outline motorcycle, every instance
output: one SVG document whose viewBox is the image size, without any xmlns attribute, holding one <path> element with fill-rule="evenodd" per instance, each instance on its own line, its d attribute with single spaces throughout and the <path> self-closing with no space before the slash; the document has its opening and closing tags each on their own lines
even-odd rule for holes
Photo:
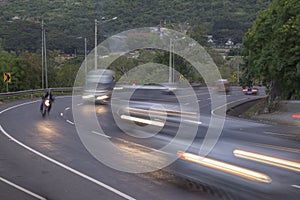
<svg viewBox="0 0 300 200">
<path fill-rule="evenodd" d="M 49 110 L 50 112 L 49 108 L 52 102 L 51 103 L 51 99 L 47 98 L 46 97 L 43 101 L 42 116 L 44 117 L 46 114 L 47 111 L 49 115 Z"/>
</svg>

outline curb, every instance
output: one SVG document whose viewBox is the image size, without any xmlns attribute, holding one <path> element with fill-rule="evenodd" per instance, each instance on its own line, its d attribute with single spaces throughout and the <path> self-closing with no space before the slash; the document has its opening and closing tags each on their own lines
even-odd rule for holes
<svg viewBox="0 0 300 200">
<path fill-rule="evenodd" d="M 260 96 L 262 97 L 251 98 L 249 97 L 241 99 L 231 102 L 227 103 L 224 105 L 220 106 L 213 110 L 211 112 L 212 115 L 217 116 L 224 117 L 219 113 L 218 115 L 218 110 L 219 112 L 225 109 L 224 108 L 225 106 L 226 110 L 226 116 L 228 112 L 228 111 L 237 107 L 246 103 L 259 100 L 264 98 L 267 96 Z"/>
</svg>

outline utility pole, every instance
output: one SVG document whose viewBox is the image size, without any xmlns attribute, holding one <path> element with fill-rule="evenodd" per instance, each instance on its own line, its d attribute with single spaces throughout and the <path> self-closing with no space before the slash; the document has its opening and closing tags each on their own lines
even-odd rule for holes
<svg viewBox="0 0 300 200">
<path fill-rule="evenodd" d="M 98 55 L 97 50 L 97 24 L 98 22 L 96 18 L 95 21 L 95 43 L 94 58 L 95 59 L 94 63 L 95 67 L 94 65 L 95 71 L 97 68 L 97 61 L 98 57 L 97 53 Z"/>
<path fill-rule="evenodd" d="M 172 57 L 173 55 L 172 62 L 172 83 L 174 83 L 175 78 L 175 74 L 174 76 L 175 72 L 175 57 L 174 50 L 175 52 L 174 48 L 174 44 L 175 44 L 173 41 L 172 46 Z"/>
<path fill-rule="evenodd" d="M 240 62 L 239 53 L 238 51 L 237 60 L 237 83 L 240 83 Z"/>
<path fill-rule="evenodd" d="M 169 62 L 169 83 L 172 83 L 172 75 L 173 77 L 172 72 L 172 40 L 170 37 L 170 47 Z"/>
<path fill-rule="evenodd" d="M 48 87 L 48 80 L 47 65 L 47 55 L 46 40 L 46 32 L 44 28 L 44 51 L 45 61 L 44 59 L 45 63 L 45 76 L 46 90 Z"/>
<path fill-rule="evenodd" d="M 46 88 L 48 88 L 48 83 L 47 66 L 47 60 L 46 45 L 46 41 L 44 21 L 42 19 L 42 89 L 44 89 L 44 86 L 46 84 Z M 44 77 L 45 79 L 45 84 L 44 83 Z"/>
<path fill-rule="evenodd" d="M 84 41 L 84 45 L 85 43 L 84 47 L 84 51 L 85 57 L 84 61 L 85 71 L 85 79 L 87 82 L 87 40 L 85 36 Z"/>
<path fill-rule="evenodd" d="M 99 26 L 102 22 L 102 24 L 110 21 L 116 20 L 119 17 L 114 17 L 110 19 L 106 20 L 103 20 L 106 18 L 102 17 L 102 21 L 97 21 L 99 20 L 95 19 L 95 48 L 94 52 L 95 62 L 94 66 L 95 64 L 95 71 L 97 68 L 98 54 L 97 47 L 98 43 L 97 45 L 97 27 L 99 22 Z"/>
<path fill-rule="evenodd" d="M 42 19 L 42 75 L 41 80 L 42 78 L 41 82 L 42 80 L 42 87 L 40 88 L 44 89 L 44 22 Z"/>
</svg>

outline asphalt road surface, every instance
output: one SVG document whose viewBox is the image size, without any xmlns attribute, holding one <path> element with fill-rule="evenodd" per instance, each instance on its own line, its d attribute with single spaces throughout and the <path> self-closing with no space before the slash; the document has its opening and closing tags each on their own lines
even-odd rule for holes
<svg viewBox="0 0 300 200">
<path fill-rule="evenodd" d="M 293 133 L 297 132 L 294 127 L 288 127 L 263 124 L 247 120 L 227 117 L 221 135 L 211 151 L 206 156 L 210 160 L 205 160 L 192 157 L 198 155 L 200 147 L 205 142 L 208 128 L 219 124 L 210 124 L 211 116 L 217 114 L 217 110 L 211 108 L 211 97 L 206 89 L 195 90 L 201 114 L 199 118 L 191 118 L 192 110 L 188 110 L 191 97 L 183 92 L 178 96 L 146 91 L 137 91 L 130 100 L 130 107 L 117 106 L 117 116 L 113 115 L 111 105 L 96 105 L 80 102 L 72 106 L 72 98 L 67 96 L 57 98 L 50 115 L 43 118 L 39 112 L 40 100 L 17 102 L 0 106 L 0 113 L 0 199 L 178 199 L 300 199 L 300 193 L 300 156 L 299 141 Z M 196 125 L 198 129 L 191 145 L 186 149 L 181 149 L 179 144 L 176 149 L 178 159 L 170 165 L 156 171 L 147 173 L 127 173 L 109 167 L 98 160 L 89 152 L 76 128 L 76 119 L 72 118 L 75 111 L 80 113 L 88 119 L 94 113 L 104 131 L 99 130 L 95 127 L 87 125 L 87 136 L 97 142 L 108 138 L 118 147 L 128 149 L 135 154 L 139 154 L 141 160 L 135 160 L 136 165 L 154 166 L 161 157 L 154 157 L 146 156 L 148 150 L 159 150 L 171 142 L 180 128 L 179 124 L 186 126 Z M 152 120 L 148 110 L 154 110 L 155 114 L 154 121 L 165 119 L 164 126 L 159 133 L 146 138 L 134 137 L 145 132 L 132 130 L 132 119 L 143 119 Z M 238 88 L 226 97 L 228 105 L 233 102 L 249 99 L 258 98 L 254 96 L 244 96 Z M 149 128 L 140 122 L 135 122 L 141 130 Z M 167 108 L 163 116 L 157 110 L 162 107 Z M 133 161 L 119 159 L 120 163 L 126 165 Z M 121 121 L 125 127 L 119 127 L 115 120 Z M 123 118 L 128 111 L 133 118 Z M 100 152 L 108 157 L 118 157 L 104 152 Z M 129 129 L 134 135 L 125 134 Z M 181 111 L 182 103 L 187 110 Z M 184 142 L 186 138 L 178 138 Z M 175 152 L 163 152 L 170 154 Z"/>
</svg>

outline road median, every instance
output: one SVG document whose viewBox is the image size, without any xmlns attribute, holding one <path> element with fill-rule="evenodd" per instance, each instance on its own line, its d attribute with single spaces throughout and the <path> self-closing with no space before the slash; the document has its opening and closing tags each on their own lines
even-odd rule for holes
<svg viewBox="0 0 300 200">
<path fill-rule="evenodd" d="M 251 100 L 247 99 L 235 103 L 230 106 L 228 106 L 227 113 L 230 116 L 250 119 L 266 123 L 272 124 L 276 124 L 300 127 L 300 118 L 298 118 L 300 111 L 300 101 L 283 101 L 279 102 L 276 111 L 268 113 L 264 111 L 264 98 L 259 98 Z"/>
</svg>

